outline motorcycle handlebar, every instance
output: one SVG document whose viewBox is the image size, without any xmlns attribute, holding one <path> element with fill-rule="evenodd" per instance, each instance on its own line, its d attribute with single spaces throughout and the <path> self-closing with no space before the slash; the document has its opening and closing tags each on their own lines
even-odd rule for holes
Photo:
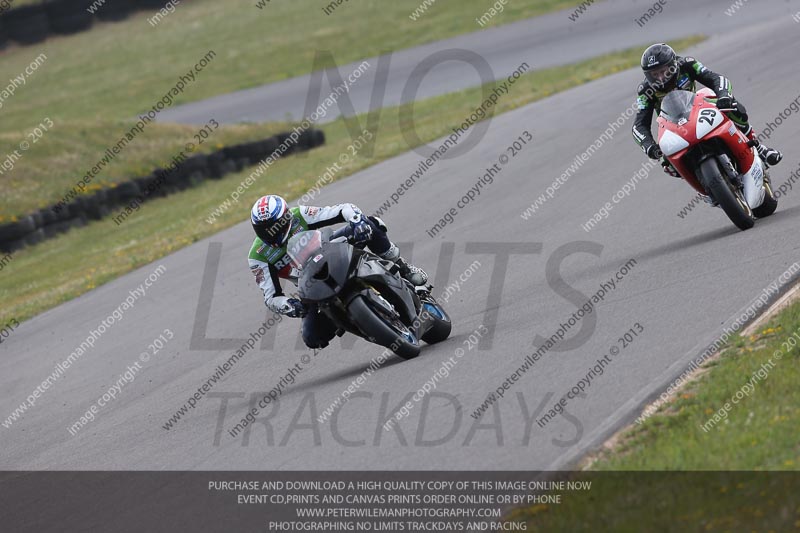
<svg viewBox="0 0 800 533">
<path fill-rule="evenodd" d="M 352 242 L 353 232 L 351 225 L 346 225 L 332 233 L 330 238 L 330 242 L 341 242 L 345 241 L 348 242 Z"/>
</svg>

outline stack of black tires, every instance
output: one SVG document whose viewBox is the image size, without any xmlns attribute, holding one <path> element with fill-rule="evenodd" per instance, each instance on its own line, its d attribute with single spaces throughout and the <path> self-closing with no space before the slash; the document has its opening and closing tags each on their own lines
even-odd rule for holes
<svg viewBox="0 0 800 533">
<path fill-rule="evenodd" d="M 82 226 L 91 220 L 99 220 L 122 210 L 134 201 L 144 201 L 178 192 L 197 185 L 207 179 L 220 179 L 226 174 L 260 162 L 275 152 L 278 147 L 290 134 L 282 133 L 262 140 L 230 146 L 209 154 L 199 154 L 188 157 L 178 165 L 167 169 L 155 169 L 152 173 L 120 183 L 114 187 L 79 196 L 65 205 L 46 207 L 10 223 L 0 224 L 0 252 L 12 252 L 54 236 L 73 228 Z M 324 144 L 325 140 L 323 132 L 319 130 L 306 130 L 282 155 L 308 150 Z"/>
<path fill-rule="evenodd" d="M 24 46 L 44 41 L 50 34 L 69 34 L 89 30 L 95 17 L 102 21 L 120 21 L 125 19 L 136 10 L 157 10 L 164 7 L 166 0 L 45 0 L 40 3 L 13 7 L 13 0 L 12 7 L 4 12 L 0 13 L 0 47 L 5 46 L 10 40 Z"/>
</svg>

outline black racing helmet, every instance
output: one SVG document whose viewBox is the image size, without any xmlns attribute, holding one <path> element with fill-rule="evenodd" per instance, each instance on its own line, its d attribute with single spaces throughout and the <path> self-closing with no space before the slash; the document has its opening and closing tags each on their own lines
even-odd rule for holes
<svg viewBox="0 0 800 533">
<path fill-rule="evenodd" d="M 659 43 L 648 47 L 643 54 L 641 60 L 641 66 L 646 78 L 650 85 L 659 90 L 666 91 L 671 91 L 676 87 L 679 73 L 677 55 L 672 47 L 664 43 Z"/>
</svg>

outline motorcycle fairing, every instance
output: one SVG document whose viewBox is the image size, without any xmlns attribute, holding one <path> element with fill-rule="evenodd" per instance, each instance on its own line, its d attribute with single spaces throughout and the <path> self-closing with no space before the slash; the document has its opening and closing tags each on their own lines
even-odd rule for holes
<svg viewBox="0 0 800 533">
<path fill-rule="evenodd" d="M 316 301 L 323 301 L 334 297 L 342 291 L 349 278 L 350 265 L 353 258 L 353 248 L 346 243 L 334 242 L 324 242 L 318 253 L 324 256 L 319 261 L 312 260 L 307 261 L 300 272 L 300 277 L 298 281 L 298 291 L 301 298 Z"/>
<path fill-rule="evenodd" d="M 658 141 L 662 151 L 670 162 L 693 188 L 703 194 L 708 194 L 700 182 L 695 171 L 701 162 L 722 152 L 730 155 L 732 160 L 737 163 L 740 173 L 736 178 L 743 183 L 745 199 L 752 209 L 761 205 L 765 198 L 764 181 L 764 168 L 754 148 L 749 146 L 747 138 L 723 112 L 719 111 L 714 103 L 708 100 L 715 98 L 713 91 L 704 87 L 696 94 L 685 91 L 673 91 L 667 95 L 662 103 L 662 110 L 658 118 Z"/>
<path fill-rule="evenodd" d="M 416 318 L 419 308 L 419 302 L 415 293 L 409 290 L 406 282 L 397 274 L 390 273 L 390 268 L 395 265 L 389 261 L 381 259 L 371 254 L 364 253 L 360 259 L 356 271 L 357 277 L 370 285 L 380 287 L 389 292 L 386 296 L 390 296 L 390 300 L 400 315 L 404 324 L 411 325 Z"/>
</svg>

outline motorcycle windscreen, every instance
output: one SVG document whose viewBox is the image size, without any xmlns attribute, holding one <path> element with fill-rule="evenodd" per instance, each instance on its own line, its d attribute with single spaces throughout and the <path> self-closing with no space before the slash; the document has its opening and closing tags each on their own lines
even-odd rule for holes
<svg viewBox="0 0 800 533">
<path fill-rule="evenodd" d="M 321 249 L 323 240 L 321 231 L 313 230 L 300 232 L 293 236 L 289 241 L 287 245 L 287 253 L 291 258 L 293 266 L 299 270 L 301 270 L 308 260 L 312 259 Z"/>
<path fill-rule="evenodd" d="M 678 125 L 682 119 L 685 122 L 689 120 L 693 108 L 695 96 L 694 93 L 687 91 L 673 91 L 664 97 L 661 104 L 661 116 L 670 122 Z"/>
</svg>

